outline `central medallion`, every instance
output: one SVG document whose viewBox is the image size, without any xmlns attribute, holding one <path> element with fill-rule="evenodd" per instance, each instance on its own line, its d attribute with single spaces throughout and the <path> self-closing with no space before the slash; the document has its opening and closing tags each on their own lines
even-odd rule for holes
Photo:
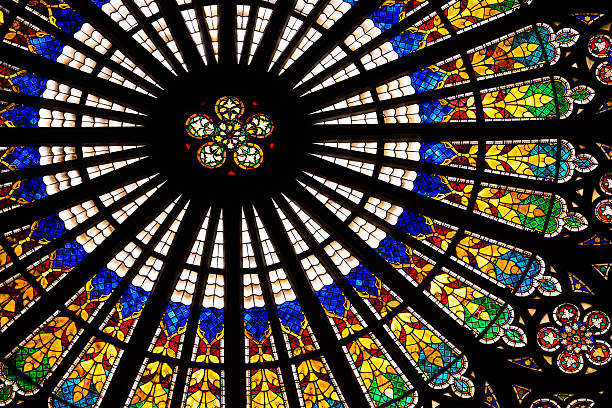
<svg viewBox="0 0 612 408">
<path fill-rule="evenodd" d="M 263 163 L 264 155 L 262 148 L 258 145 L 258 140 L 270 136 L 274 129 L 273 121 L 266 115 L 261 113 L 253 114 L 242 123 L 241 119 L 245 111 L 245 105 L 239 98 L 231 96 L 223 96 L 216 101 L 214 108 L 218 120 L 216 124 L 207 114 L 197 113 L 190 116 L 185 123 L 187 133 L 193 138 L 204 141 L 196 153 L 199 163 L 206 168 L 213 169 L 223 166 L 226 161 L 228 153 L 232 154 L 235 165 L 244 170 L 251 170 L 257 168 Z"/>
<path fill-rule="evenodd" d="M 156 161 L 155 167 L 172 179 L 172 186 L 193 196 L 200 195 L 207 199 L 230 202 L 251 200 L 277 193 L 294 185 L 298 176 L 305 168 L 305 163 L 313 146 L 313 134 L 312 121 L 297 96 L 276 76 L 251 67 L 225 67 L 208 67 L 205 72 L 192 74 L 177 80 L 159 100 L 150 116 L 152 131 L 146 133 L 152 145 L 151 158 Z"/>
</svg>

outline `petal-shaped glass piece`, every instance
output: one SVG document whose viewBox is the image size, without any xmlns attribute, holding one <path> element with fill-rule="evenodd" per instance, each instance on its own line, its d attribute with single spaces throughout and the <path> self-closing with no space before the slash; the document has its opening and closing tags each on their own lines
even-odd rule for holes
<svg viewBox="0 0 612 408">
<path fill-rule="evenodd" d="M 185 123 L 186 129 L 189 135 L 195 138 L 201 139 L 209 136 L 213 136 L 216 132 L 215 126 L 211 118 L 204 114 L 197 113 L 190 116 Z"/>
<path fill-rule="evenodd" d="M 267 115 L 261 114 L 255 114 L 248 119 L 245 124 L 245 129 L 247 133 L 254 137 L 261 138 L 266 137 L 270 135 L 274 129 L 274 125 L 271 119 Z"/>
<path fill-rule="evenodd" d="M 225 161 L 226 157 L 226 150 L 223 146 L 218 144 L 214 142 L 210 142 L 201 146 L 197 153 L 200 163 L 204 166 L 208 168 L 217 168 L 223 165 Z"/>
<path fill-rule="evenodd" d="M 232 121 L 238 119 L 244 112 L 245 108 L 243 102 L 239 99 L 235 97 L 229 96 L 224 96 L 218 100 L 215 104 L 215 110 L 218 116 L 222 120 L 228 120 Z"/>
<path fill-rule="evenodd" d="M 263 152 L 261 148 L 257 145 L 253 143 L 247 143 L 243 145 L 238 147 L 234 152 L 234 161 L 240 168 L 245 169 L 253 169 L 259 167 L 263 161 Z"/>
</svg>

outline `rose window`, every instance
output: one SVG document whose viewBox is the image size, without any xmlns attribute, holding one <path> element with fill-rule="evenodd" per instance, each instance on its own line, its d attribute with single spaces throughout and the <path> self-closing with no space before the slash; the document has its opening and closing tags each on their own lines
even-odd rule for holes
<svg viewBox="0 0 612 408">
<path fill-rule="evenodd" d="M 612 137 L 612 15 L 609 0 L 0 0 L 0 408 L 607 408 L 612 402 Z"/>
</svg>

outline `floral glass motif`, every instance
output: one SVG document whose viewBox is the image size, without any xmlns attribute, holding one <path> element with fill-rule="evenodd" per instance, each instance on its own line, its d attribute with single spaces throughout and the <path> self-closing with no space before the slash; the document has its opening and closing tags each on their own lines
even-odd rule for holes
<svg viewBox="0 0 612 408">
<path fill-rule="evenodd" d="M 599 59 L 599 60 L 604 59 L 595 69 L 595 73 L 597 80 L 606 85 L 612 85 L 612 39 L 610 36 L 603 34 L 598 34 L 590 38 L 588 45 L 588 50 L 592 57 Z"/>
<path fill-rule="evenodd" d="M 606 223 L 612 223 L 612 200 L 608 199 L 607 200 L 603 200 L 598 203 L 595 209 L 595 215 L 601 222 Z"/>
<path fill-rule="evenodd" d="M 553 319 L 559 327 L 547 326 L 542 328 L 537 335 L 538 345 L 547 352 L 560 351 L 557 357 L 557 364 L 562 371 L 572 374 L 582 371 L 586 360 L 593 365 L 598 366 L 606 364 L 610 361 L 611 353 L 610 345 L 606 341 L 597 339 L 595 337 L 606 333 L 610 327 L 610 318 L 603 312 L 596 310 L 591 310 L 581 320 L 579 308 L 573 304 L 568 303 L 558 306 L 553 313 Z"/>
<path fill-rule="evenodd" d="M 579 398 L 571 400 L 569 403 L 565 404 L 566 401 L 574 395 L 568 394 L 560 393 L 562 394 L 555 394 L 555 397 L 563 403 L 561 404 L 555 400 L 548 398 L 540 398 L 534 401 L 530 406 L 530 408 L 559 408 L 563 407 L 568 408 L 591 408 L 595 407 L 595 403 L 593 400 L 586 398 Z"/>
<path fill-rule="evenodd" d="M 598 34 L 591 38 L 588 45 L 589 51 L 594 57 L 598 58 L 607 56 L 612 50 L 612 39 L 607 35 L 602 34 Z"/>
<path fill-rule="evenodd" d="M 600 187 L 602 191 L 606 194 L 611 194 L 612 196 L 612 173 L 606 173 L 601 177 L 600 182 Z"/>
<path fill-rule="evenodd" d="M 204 167 L 212 169 L 221 167 L 225 162 L 228 152 L 233 152 L 233 158 L 236 165 L 245 170 L 250 170 L 259 167 L 263 161 L 263 150 L 255 143 L 249 142 L 250 138 L 267 138 L 275 129 L 272 121 L 266 114 L 255 114 L 249 117 L 243 124 L 240 120 L 245 110 L 244 103 L 238 98 L 231 96 L 225 96 L 218 99 L 215 105 L 215 112 L 220 121 L 217 125 L 208 115 L 198 113 L 191 115 L 185 123 L 187 132 L 191 137 L 198 139 L 213 139 L 203 144 L 197 151 L 198 160 Z"/>
</svg>

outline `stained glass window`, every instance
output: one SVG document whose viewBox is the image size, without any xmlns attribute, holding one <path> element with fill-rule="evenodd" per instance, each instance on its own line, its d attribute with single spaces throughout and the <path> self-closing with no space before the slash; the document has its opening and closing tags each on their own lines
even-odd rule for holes
<svg viewBox="0 0 612 408">
<path fill-rule="evenodd" d="M 612 265 L 612 144 L 609 133 L 612 105 L 612 21 L 608 9 L 592 0 L 570 3 L 533 0 L 267 0 L 0 0 L 0 407 L 98 408 L 105 407 L 146 408 L 437 408 L 456 407 L 595 408 L 609 405 L 612 349 L 609 297 Z"/>
</svg>

